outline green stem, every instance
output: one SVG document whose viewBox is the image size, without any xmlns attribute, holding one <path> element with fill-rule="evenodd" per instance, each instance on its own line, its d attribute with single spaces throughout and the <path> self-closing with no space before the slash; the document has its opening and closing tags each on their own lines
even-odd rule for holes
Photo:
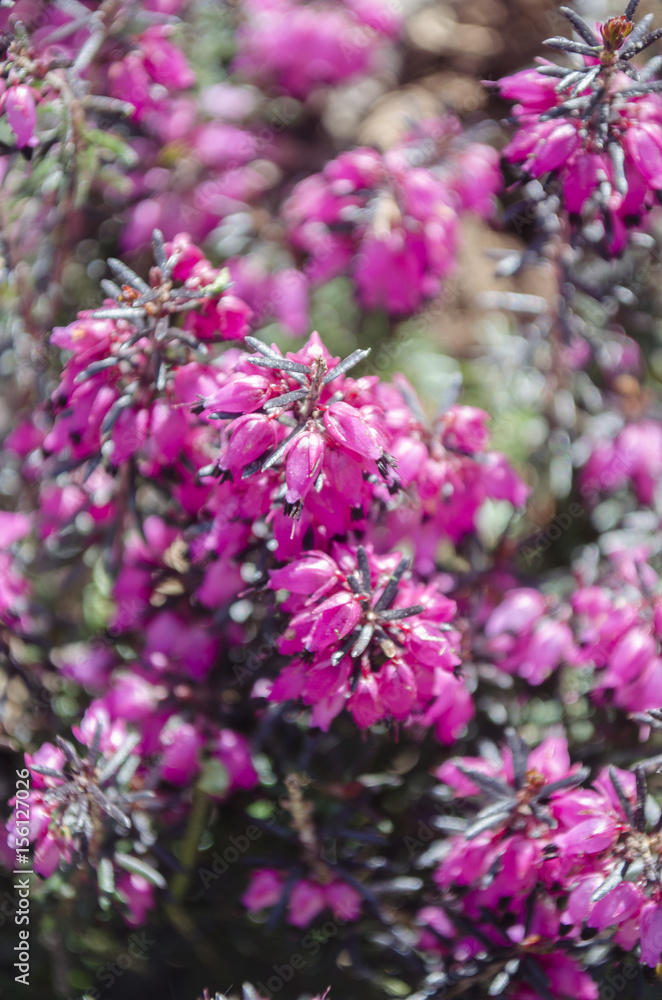
<svg viewBox="0 0 662 1000">
<path fill-rule="evenodd" d="M 188 888 L 191 874 L 196 862 L 200 841 L 206 825 L 209 797 L 197 786 L 193 793 L 193 801 L 182 849 L 181 858 L 184 871 L 174 876 L 171 887 L 172 896 L 178 903 L 182 901 Z"/>
</svg>

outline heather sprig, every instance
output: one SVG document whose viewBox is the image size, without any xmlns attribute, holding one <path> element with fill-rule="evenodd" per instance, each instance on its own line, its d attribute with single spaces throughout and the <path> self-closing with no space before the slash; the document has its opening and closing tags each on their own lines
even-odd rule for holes
<svg viewBox="0 0 662 1000">
<path fill-rule="evenodd" d="M 82 756 L 72 742 L 56 737 L 56 745 L 45 743 L 34 756 L 26 755 L 26 761 L 36 787 L 30 796 L 34 819 L 30 830 L 35 852 L 34 869 L 47 878 L 62 864 L 71 872 L 89 867 L 94 873 L 101 906 L 107 909 L 113 902 L 130 907 L 128 920 L 132 919 L 131 879 L 138 880 L 133 890 L 151 899 L 153 887 L 164 889 L 167 882 L 155 866 L 150 852 L 157 838 L 150 815 L 158 804 L 157 794 L 150 785 L 149 770 L 136 750 L 141 737 L 120 724 L 110 727 L 98 719 L 86 755 Z M 8 830 L 15 839 L 18 820 L 16 812 Z"/>
<path fill-rule="evenodd" d="M 579 43 L 560 37 L 550 39 L 544 44 L 567 53 L 574 64 L 569 69 L 541 59 L 535 69 L 522 71 L 498 81 L 496 87 L 503 97 L 517 101 L 513 116 L 520 129 L 504 152 L 507 159 L 520 165 L 525 177 L 541 178 L 549 193 L 562 193 L 566 209 L 576 221 L 601 216 L 605 227 L 606 243 L 611 253 L 620 252 L 626 243 L 628 226 L 654 204 L 660 187 L 662 156 L 662 114 L 660 100 L 659 57 L 652 58 L 645 67 L 634 66 L 630 60 L 662 37 L 662 28 L 649 32 L 652 14 L 635 25 L 632 20 L 637 6 L 630 4 L 625 14 L 597 25 L 594 32 L 572 9 L 560 8 L 582 39 Z"/>
<path fill-rule="evenodd" d="M 441 674 L 452 674 L 460 661 L 456 654 L 458 637 L 452 625 L 455 606 L 434 587 L 413 583 L 408 572 L 409 560 L 396 553 L 382 558 L 362 546 L 354 548 L 335 546 L 332 558 L 320 552 L 309 552 L 285 568 L 270 572 L 270 587 L 290 591 L 286 606 L 293 612 L 278 646 L 281 653 L 299 656 L 283 672 L 269 695 L 274 701 L 303 695 L 304 701 L 315 706 L 311 720 L 325 729 L 346 703 L 357 724 L 364 729 L 387 715 L 399 720 L 419 717 L 429 708 L 435 693 L 449 694 Z"/>
</svg>

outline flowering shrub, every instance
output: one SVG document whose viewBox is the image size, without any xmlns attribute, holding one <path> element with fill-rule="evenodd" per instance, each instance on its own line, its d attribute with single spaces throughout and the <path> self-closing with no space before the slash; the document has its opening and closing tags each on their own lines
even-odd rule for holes
<svg viewBox="0 0 662 1000">
<path fill-rule="evenodd" d="M 661 31 L 630 2 L 623 14 L 590 24 L 565 7 L 559 21 L 575 34 L 547 39 L 560 58 L 524 67 L 501 2 L 475 13 L 377 2 L 250 0 L 232 6 L 162 0 L 147 3 L 11 0 L 0 9 L 0 362 L 3 462 L 0 471 L 0 686 L 6 834 L 0 855 L 7 880 L 0 920 L 18 931 L 8 979 L 54 997 L 199 996 L 211 982 L 250 1000 L 303 995 L 446 1000 L 604 1000 L 657 997 L 662 973 L 662 757 L 662 636 L 659 211 L 662 189 Z M 495 122 L 500 99 L 515 102 L 509 122 Z M 466 46 L 447 47 L 449 24 Z"/>
</svg>

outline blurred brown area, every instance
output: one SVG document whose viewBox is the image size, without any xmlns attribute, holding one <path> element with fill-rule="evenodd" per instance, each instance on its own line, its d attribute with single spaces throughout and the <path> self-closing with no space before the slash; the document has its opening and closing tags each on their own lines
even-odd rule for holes
<svg viewBox="0 0 662 1000">
<path fill-rule="evenodd" d="M 442 57 L 454 71 L 471 73 L 480 78 L 495 78 L 527 63 L 538 53 L 541 39 L 558 32 L 559 17 L 556 5 L 548 0 L 458 0 L 448 3 L 443 0 L 423 7 L 408 20 L 408 35 L 412 48 L 407 65 L 432 63 Z"/>
<path fill-rule="evenodd" d="M 485 109 L 489 102 L 482 81 L 495 79 L 524 67 L 540 54 L 542 40 L 552 34 L 565 33 L 566 22 L 558 12 L 556 4 L 545 0 L 437 0 L 431 3 L 417 4 L 406 19 L 405 48 L 398 86 L 384 89 L 363 117 L 360 112 L 361 98 L 355 86 L 348 95 L 350 105 L 355 102 L 357 114 L 353 136 L 344 117 L 342 124 L 343 139 L 388 147 L 397 137 L 394 121 L 404 112 L 415 110 L 431 114 L 452 110 L 464 118 Z M 326 123 L 334 132 L 336 123 L 332 109 Z M 343 100 L 343 110 L 347 116 L 347 102 Z"/>
<path fill-rule="evenodd" d="M 511 277 L 495 276 L 495 260 L 490 251 L 521 250 L 523 244 L 515 235 L 497 232 L 481 220 L 471 217 L 462 221 L 461 246 L 457 272 L 446 285 L 447 301 L 444 310 L 430 309 L 430 339 L 435 340 L 444 352 L 458 358 L 475 356 L 476 330 L 497 311 L 490 306 L 489 293 L 496 292 L 501 296 L 515 293 L 541 297 L 551 304 L 555 293 L 555 275 L 551 267 L 527 268 L 521 274 Z"/>
</svg>

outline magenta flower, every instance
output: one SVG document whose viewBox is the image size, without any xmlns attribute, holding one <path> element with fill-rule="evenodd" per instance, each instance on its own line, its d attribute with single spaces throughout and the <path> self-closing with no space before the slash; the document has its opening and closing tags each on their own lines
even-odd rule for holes
<svg viewBox="0 0 662 1000">
<path fill-rule="evenodd" d="M 31 774 L 30 811 L 28 840 L 33 844 L 34 871 L 48 879 L 64 862 L 94 869 L 100 895 L 108 906 L 113 900 L 123 904 L 125 918 L 132 927 L 142 921 L 153 904 L 152 886 L 165 888 L 165 879 L 151 866 L 147 851 L 155 839 L 145 805 L 156 793 L 136 789 L 131 782 L 143 763 L 135 752 L 140 737 L 126 733 L 124 726 L 108 727 L 108 712 L 100 706 L 89 711 L 75 735 L 89 748 L 83 757 L 71 742 L 57 736 L 57 747 L 45 743 L 33 756 L 26 755 L 26 765 Z M 15 844 L 16 836 L 26 837 L 21 815 L 24 807 L 19 803 L 8 826 L 10 844 Z M 129 886 L 126 873 L 141 877 Z M 116 885 L 123 885 L 128 894 L 115 894 Z M 89 851 L 93 837 L 98 851 Z"/>
<path fill-rule="evenodd" d="M 174 716 L 169 719 L 160 736 L 160 742 L 163 749 L 160 767 L 160 773 L 163 779 L 175 785 L 182 786 L 190 784 L 193 777 L 200 769 L 200 751 L 204 741 L 204 737 L 194 725 Z"/>
<path fill-rule="evenodd" d="M 662 100 L 659 95 L 658 64 L 655 59 L 642 69 L 633 67 L 631 59 L 661 36 L 659 30 L 648 33 L 650 18 L 644 18 L 636 27 L 632 20 L 637 4 L 630 2 L 626 14 L 596 25 L 595 31 L 570 8 L 560 8 L 582 40 L 574 42 L 562 37 L 550 38 L 545 44 L 568 53 L 575 62 L 571 70 L 541 59 L 536 70 L 526 70 L 497 82 L 496 86 L 503 97 L 517 101 L 514 111 L 519 130 L 503 154 L 512 162 L 521 165 L 524 174 L 538 179 L 550 173 L 559 179 L 556 187 L 562 192 L 567 210 L 578 218 L 603 217 L 607 243 L 612 252 L 619 252 L 626 243 L 626 224 L 651 207 L 662 187 Z"/>
<path fill-rule="evenodd" d="M 641 927 L 641 942 L 642 946 L 641 959 L 644 964 L 653 967 L 659 965 L 662 954 L 662 906 L 649 904 L 643 908 Z"/>
<path fill-rule="evenodd" d="M 149 881 L 140 875 L 125 873 L 118 879 L 116 888 L 119 896 L 123 901 L 127 909 L 126 922 L 130 927 L 138 927 L 144 924 L 150 911 L 155 905 L 154 887 Z"/>
<path fill-rule="evenodd" d="M 212 754 L 220 761 L 227 770 L 230 783 L 229 791 L 236 789 L 247 790 L 257 785 L 258 777 L 251 759 L 250 745 L 247 739 L 230 729 L 221 729 Z"/>
<path fill-rule="evenodd" d="M 326 729 L 329 722 L 344 706 L 345 701 L 359 728 L 367 728 L 386 716 L 403 721 L 423 711 L 440 693 L 443 673 L 451 673 L 460 662 L 455 652 L 457 638 L 450 625 L 456 606 L 431 586 L 415 585 L 407 579 L 408 560 L 396 556 L 378 557 L 365 548 L 334 547 L 334 561 L 322 553 L 308 552 L 301 560 L 271 574 L 270 587 L 291 590 L 284 607 L 294 612 L 278 645 L 282 654 L 311 653 L 311 658 L 290 665 L 272 687 L 271 700 L 283 700 L 302 696 L 305 703 L 317 706 L 312 720 Z M 303 589 L 306 583 L 313 587 L 312 597 Z"/>
<path fill-rule="evenodd" d="M 297 927 L 306 927 L 325 908 L 326 902 L 324 888 L 311 880 L 301 879 L 295 883 L 289 896 L 288 905 L 288 922 Z"/>
<path fill-rule="evenodd" d="M 533 685 L 539 685 L 557 668 L 569 659 L 574 648 L 571 629 L 565 621 L 552 618 L 548 612 L 546 602 L 538 591 L 527 588 L 519 588 L 511 591 L 489 616 L 483 628 L 486 638 L 485 651 L 501 669 L 518 675 Z M 569 610 L 562 606 L 559 610 L 561 615 L 569 618 Z"/>
<path fill-rule="evenodd" d="M 28 599 L 31 589 L 30 583 L 25 577 L 19 554 L 12 551 L 16 543 L 23 540 L 32 530 L 32 518 L 21 513 L 0 512 L 0 623 L 23 627 L 28 625 Z"/>
<path fill-rule="evenodd" d="M 324 909 L 330 908 L 337 919 L 344 922 L 357 920 L 361 911 L 361 898 L 357 890 L 340 880 L 336 880 L 323 884 L 312 878 L 300 878 L 289 885 L 287 903 L 288 921 L 291 925 L 301 928 L 308 926 Z M 281 899 L 287 887 L 287 880 L 285 874 L 275 869 L 262 869 L 252 872 L 249 887 L 240 899 L 243 904 L 251 913 L 275 906 Z"/>
<path fill-rule="evenodd" d="M 248 0 L 245 4 L 246 20 L 237 33 L 238 52 L 234 62 L 234 70 L 267 86 L 272 85 L 303 100 L 315 89 L 336 84 L 377 68 L 387 40 L 396 37 L 399 31 L 401 19 L 393 7 L 379 0 L 373 0 L 369 3 L 352 0 L 336 0 L 332 3 L 305 4 L 295 0 Z"/>
<path fill-rule="evenodd" d="M 381 155 L 367 147 L 343 154 L 327 165 L 323 173 L 306 178 L 297 185 L 283 210 L 293 246 L 310 256 L 305 272 L 315 284 L 348 271 L 355 280 L 361 304 L 366 308 L 382 308 L 395 315 L 406 315 L 416 311 L 424 300 L 438 294 L 442 278 L 450 271 L 455 259 L 457 219 L 448 187 L 427 168 L 413 166 L 397 151 Z"/>
<path fill-rule="evenodd" d="M 552 995 L 562 1000 L 599 1000 L 599 990 L 598 986 L 589 973 L 582 969 L 578 960 L 569 956 L 562 951 L 558 950 L 548 955 L 542 954 L 537 956 L 536 960 L 545 978 L 543 982 L 547 981 Z M 540 993 L 534 988 L 525 985 L 517 987 L 513 995 L 514 1000 L 539 1000 Z"/>
<path fill-rule="evenodd" d="M 140 49 L 145 66 L 154 81 L 169 91 L 187 89 L 195 84 L 195 75 L 188 65 L 180 48 L 172 44 L 168 39 L 171 32 L 167 26 L 155 26 L 150 28 L 142 35 L 136 38 L 136 45 Z"/>
<path fill-rule="evenodd" d="M 0 99 L 0 110 L 3 104 L 7 118 L 16 138 L 16 144 L 19 149 L 35 144 L 34 134 L 37 123 L 35 101 L 32 90 L 28 85 L 21 84 L 9 88 Z"/>
<path fill-rule="evenodd" d="M 356 398 L 355 382 L 344 378 L 345 372 L 365 358 L 369 352 L 358 350 L 339 363 L 334 363 L 314 333 L 305 348 L 287 358 L 253 338 L 247 340 L 260 353 L 242 360 L 221 388 L 205 400 L 204 406 L 215 418 L 227 421 L 227 442 L 219 462 L 220 469 L 246 477 L 284 465 L 285 482 L 284 501 L 285 514 L 299 518 L 312 490 L 323 493 L 329 488 L 347 500 L 349 484 L 356 484 L 357 496 L 349 498 L 358 506 L 364 476 L 381 477 L 388 482 L 397 482 L 391 470 L 395 463 L 384 447 L 384 438 L 376 426 L 376 414 Z M 254 367 L 270 370 L 275 374 L 253 375 Z M 352 399 L 351 403 L 342 399 L 345 394 Z"/>
<path fill-rule="evenodd" d="M 256 912 L 276 904 L 282 895 L 285 883 L 285 878 L 281 873 L 273 869 L 263 869 L 254 871 L 251 875 L 251 880 L 248 888 L 241 898 L 242 904 L 251 912 Z"/>
</svg>

